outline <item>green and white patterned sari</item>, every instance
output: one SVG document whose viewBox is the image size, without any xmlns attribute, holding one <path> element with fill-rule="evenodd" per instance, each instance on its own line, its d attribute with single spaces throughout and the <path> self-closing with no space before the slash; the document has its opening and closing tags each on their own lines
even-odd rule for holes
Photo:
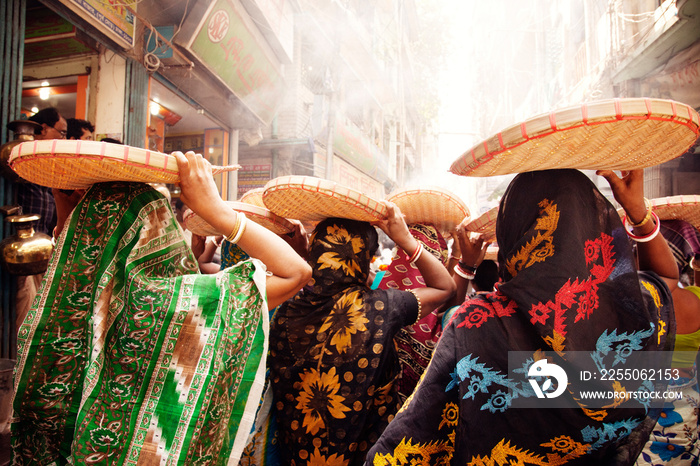
<svg viewBox="0 0 700 466">
<path fill-rule="evenodd" d="M 265 297 L 265 267 L 259 260 L 248 260 L 214 275 L 201 275 L 166 199 L 148 185 L 136 183 L 102 183 L 92 187 L 74 210 L 64 234 L 60 237 L 42 286 L 19 333 L 12 435 L 14 464 L 236 464 L 248 440 L 264 381 L 269 319 Z"/>
</svg>

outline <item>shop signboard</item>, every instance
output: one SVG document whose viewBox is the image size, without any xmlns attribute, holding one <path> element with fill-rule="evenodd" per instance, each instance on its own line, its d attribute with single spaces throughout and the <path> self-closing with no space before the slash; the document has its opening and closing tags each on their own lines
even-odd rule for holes
<svg viewBox="0 0 700 466">
<path fill-rule="evenodd" d="M 336 119 L 336 123 L 333 136 L 333 149 L 339 156 L 373 178 L 384 181 L 389 179 L 389 157 L 385 154 L 353 124 L 345 124 Z"/>
<path fill-rule="evenodd" d="M 59 0 L 65 5 L 90 24 L 94 26 L 104 34 L 126 49 L 130 49 L 134 47 L 135 19 L 134 15 L 129 11 L 128 6 L 135 10 L 138 0 L 122 0 L 118 1 L 112 0 Z"/>
<path fill-rule="evenodd" d="M 334 157 L 333 176 L 333 180 L 343 185 L 359 191 L 375 199 L 384 199 L 385 195 L 385 190 L 383 184 L 356 169 L 355 167 L 337 157 Z"/>
<path fill-rule="evenodd" d="M 209 7 L 186 46 L 189 51 L 243 102 L 249 110 L 265 124 L 270 124 L 282 100 L 284 89 L 284 82 L 276 60 L 261 35 L 256 29 L 240 4 L 231 0 L 215 0 Z"/>
</svg>

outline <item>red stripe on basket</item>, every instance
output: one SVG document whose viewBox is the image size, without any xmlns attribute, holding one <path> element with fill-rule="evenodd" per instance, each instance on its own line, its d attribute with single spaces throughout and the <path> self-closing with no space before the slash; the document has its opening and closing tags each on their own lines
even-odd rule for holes
<svg viewBox="0 0 700 466">
<path fill-rule="evenodd" d="M 505 149 L 505 146 L 503 141 L 503 137 L 501 132 L 499 132 L 498 135 L 499 144 L 502 149 Z"/>
<path fill-rule="evenodd" d="M 150 154 L 151 154 L 150 150 L 146 150 L 145 165 L 148 167 L 150 164 Z"/>
<path fill-rule="evenodd" d="M 123 147 L 125 148 L 124 155 L 124 162 L 129 162 L 128 153 L 129 155 L 129 150 L 130 146 L 126 145 Z"/>
<path fill-rule="evenodd" d="M 51 149 L 51 154 L 54 155 L 55 155 L 56 152 L 55 147 L 56 149 L 56 144 L 58 140 L 56 139 L 55 138 L 52 142 Z"/>
<path fill-rule="evenodd" d="M 520 125 L 521 133 L 522 137 L 526 140 L 530 139 L 527 133 L 527 130 L 525 122 L 522 122 Z"/>
<path fill-rule="evenodd" d="M 617 120 L 621 120 L 622 118 L 622 114 L 621 103 L 619 99 L 614 99 L 614 105 L 616 117 Z"/>
<path fill-rule="evenodd" d="M 82 139 L 78 139 L 78 143 L 76 148 L 75 149 L 76 154 L 80 154 L 80 148 L 81 144 L 83 141 Z"/>
<path fill-rule="evenodd" d="M 37 148 L 38 140 L 36 141 L 34 141 L 33 148 L 33 153 L 32 155 L 36 156 L 37 154 Z"/>
<path fill-rule="evenodd" d="M 584 103 L 581 108 L 582 118 L 582 120 L 584 125 L 588 125 L 588 113 L 587 104 Z"/>
<path fill-rule="evenodd" d="M 696 135 L 700 134 L 700 126 L 693 121 L 692 118 L 686 122 L 676 119 L 673 117 L 658 117 L 638 116 L 623 116 L 617 117 L 613 120 L 603 120 L 587 123 L 590 125 L 598 125 L 605 124 L 620 120 L 640 120 L 642 119 L 654 121 L 664 121 L 671 122 L 685 126 Z M 500 150 L 492 153 L 486 153 L 492 157 L 480 160 L 474 168 L 475 169 L 482 165 L 495 156 L 505 152 L 505 150 Z M 551 135 L 554 131 L 549 132 L 545 132 L 529 138 L 528 140 L 541 138 Z M 579 125 L 567 126 L 569 127 L 556 131 L 566 131 L 576 129 L 585 125 L 580 123 Z M 511 145 L 506 150 L 512 150 L 529 141 L 522 141 L 522 142 Z M 688 106 L 688 112 L 693 114 Z M 674 106 L 674 111 L 676 111 L 675 104 Z M 484 143 L 486 147 L 486 140 Z"/>
<path fill-rule="evenodd" d="M 107 144 L 108 143 L 103 142 L 101 144 L 101 149 L 100 153 L 102 159 L 103 157 L 104 159 L 106 150 Z"/>
<path fill-rule="evenodd" d="M 647 118 L 650 118 L 652 113 L 651 102 L 649 98 L 645 98 L 644 101 L 645 101 L 645 105 L 647 109 Z"/>
<path fill-rule="evenodd" d="M 556 125 L 556 117 L 554 112 L 551 112 L 549 116 L 550 126 L 551 127 L 553 131 L 557 131 L 558 129 Z"/>
<path fill-rule="evenodd" d="M 675 119 L 677 116 L 677 112 L 676 105 L 674 101 L 671 101 L 671 105 L 673 112 L 673 118 Z"/>
<path fill-rule="evenodd" d="M 490 154 L 489 150 L 488 143 L 487 141 L 484 141 L 484 145 L 485 155 L 488 157 Z M 499 153 L 498 151 L 497 153 Z"/>
</svg>

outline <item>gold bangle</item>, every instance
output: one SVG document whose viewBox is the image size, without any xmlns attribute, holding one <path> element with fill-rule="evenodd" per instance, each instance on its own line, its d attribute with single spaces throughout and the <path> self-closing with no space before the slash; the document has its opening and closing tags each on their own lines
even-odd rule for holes
<svg viewBox="0 0 700 466">
<path fill-rule="evenodd" d="M 246 228 L 247 223 L 247 219 L 244 213 L 238 213 L 240 221 L 239 224 L 238 228 L 235 235 L 229 241 L 232 243 L 237 243 L 240 239 L 244 233 Z M 233 236 L 233 231 L 232 234 Z"/>
<path fill-rule="evenodd" d="M 633 223 L 629 217 L 629 215 L 627 216 L 629 223 L 631 227 L 636 228 L 640 227 L 647 223 L 651 218 L 652 210 L 652 206 L 649 200 L 645 197 L 644 196 L 645 207 L 646 205 L 647 209 L 645 217 L 638 223 Z"/>
<path fill-rule="evenodd" d="M 234 225 L 234 226 L 231 232 L 226 238 L 226 240 L 232 243 L 235 243 L 236 237 L 237 237 L 240 230 L 241 224 L 241 217 L 243 214 L 238 212 L 234 212 L 236 213 L 236 219 Z"/>
</svg>

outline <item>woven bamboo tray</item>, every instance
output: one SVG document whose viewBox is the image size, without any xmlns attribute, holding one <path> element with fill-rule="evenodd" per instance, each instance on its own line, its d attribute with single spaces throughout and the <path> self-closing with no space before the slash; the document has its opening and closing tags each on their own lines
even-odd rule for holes
<svg viewBox="0 0 700 466">
<path fill-rule="evenodd" d="M 458 175 L 471 176 L 491 176 L 559 168 L 627 170 L 643 168 L 660 164 L 683 154 L 694 144 L 698 136 L 699 116 L 694 109 L 684 104 L 667 100 L 638 98 L 607 100 L 564 109 L 535 117 L 517 125 L 512 126 L 473 147 L 460 156 L 451 166 L 450 171 Z"/>
<path fill-rule="evenodd" d="M 264 203 L 273 212 L 282 217 L 297 219 L 303 221 L 320 221 L 326 218 L 337 217 L 371 222 L 385 219 L 388 214 L 385 205 L 353 189 L 328 180 L 313 177 L 299 176 L 283 176 L 271 180 L 266 184 L 263 196 Z"/>
<path fill-rule="evenodd" d="M 465 217 L 469 216 L 469 210 L 466 204 L 455 194 L 445 189 L 433 186 L 421 188 L 403 189 L 391 194 L 386 200 L 395 203 L 404 215 L 407 224 L 426 223 L 432 224 L 439 230 L 445 232 L 451 232 Z"/>
<path fill-rule="evenodd" d="M 233 210 L 244 213 L 248 219 L 257 223 L 271 231 L 279 235 L 286 234 L 294 231 L 294 225 L 286 219 L 276 215 L 265 208 L 240 202 L 232 201 L 225 202 Z M 219 232 L 192 211 L 187 209 L 183 216 L 184 223 L 187 229 L 200 236 L 208 236 L 227 235 L 231 232 Z"/>
<path fill-rule="evenodd" d="M 176 158 L 170 155 L 125 145 L 93 141 L 69 140 L 42 140 L 24 142 L 14 147 L 8 163 L 16 173 L 27 181 L 48 187 L 64 189 L 84 189 L 95 183 L 114 181 L 127 181 L 153 183 L 178 183 L 180 179 Z M 240 169 L 239 164 L 225 167 L 213 167 L 214 174 Z"/>
<path fill-rule="evenodd" d="M 499 206 L 495 206 L 467 224 L 466 229 L 473 232 L 481 233 L 484 241 L 494 241 L 496 236 L 496 223 Z"/>
<path fill-rule="evenodd" d="M 255 188 L 250 190 L 243 194 L 239 200 L 241 202 L 253 205 L 260 207 L 267 208 L 264 203 L 262 196 L 265 188 Z"/>
<path fill-rule="evenodd" d="M 678 195 L 673 196 L 651 199 L 650 202 L 654 211 L 658 216 L 660 220 L 683 220 L 692 224 L 695 228 L 700 230 L 700 195 Z M 624 209 L 620 208 L 617 211 L 622 219 L 625 214 Z"/>
</svg>

